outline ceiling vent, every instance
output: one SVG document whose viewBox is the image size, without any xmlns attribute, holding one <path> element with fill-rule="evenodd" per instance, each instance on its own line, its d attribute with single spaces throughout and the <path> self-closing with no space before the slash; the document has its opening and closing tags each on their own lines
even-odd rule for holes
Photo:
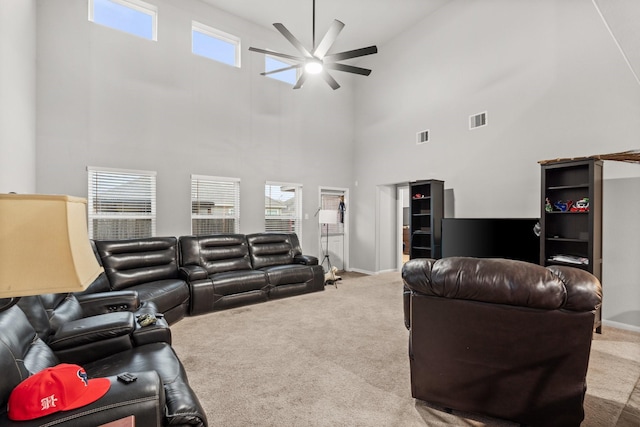
<svg viewBox="0 0 640 427">
<path fill-rule="evenodd" d="M 469 129 L 476 129 L 474 128 L 482 127 L 487 125 L 487 113 L 486 111 L 484 112 L 469 116 Z"/>
<path fill-rule="evenodd" d="M 430 131 L 428 129 L 417 133 L 416 136 L 416 144 L 423 144 L 429 141 L 429 133 Z"/>
</svg>

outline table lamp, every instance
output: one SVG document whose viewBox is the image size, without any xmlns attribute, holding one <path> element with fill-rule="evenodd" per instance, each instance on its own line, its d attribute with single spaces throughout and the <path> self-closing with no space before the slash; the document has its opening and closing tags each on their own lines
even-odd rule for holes
<svg viewBox="0 0 640 427">
<path fill-rule="evenodd" d="M 0 311 L 4 310 L 17 302 L 19 297 L 39 294 L 77 292 L 86 289 L 99 275 L 103 270 L 100 266 L 90 245 L 87 228 L 86 199 L 62 195 L 16 194 L 0 194 Z"/>
</svg>

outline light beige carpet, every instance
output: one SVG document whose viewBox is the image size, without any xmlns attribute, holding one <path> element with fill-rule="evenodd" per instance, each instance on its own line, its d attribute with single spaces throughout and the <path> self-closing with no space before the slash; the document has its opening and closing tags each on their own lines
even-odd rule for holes
<svg viewBox="0 0 640 427">
<path fill-rule="evenodd" d="M 402 286 L 399 272 L 370 276 L 346 275 L 336 288 L 328 285 L 324 291 L 187 318 L 172 326 L 173 344 L 187 371 L 191 385 L 201 400 L 211 426 L 512 426 L 516 424 L 457 412 L 450 414 L 437 407 L 412 399 L 410 389 L 408 348 L 408 332 L 403 325 Z M 602 335 L 595 335 L 589 368 L 584 427 L 614 426 L 621 427 L 640 426 L 640 334 L 604 327 Z"/>
</svg>

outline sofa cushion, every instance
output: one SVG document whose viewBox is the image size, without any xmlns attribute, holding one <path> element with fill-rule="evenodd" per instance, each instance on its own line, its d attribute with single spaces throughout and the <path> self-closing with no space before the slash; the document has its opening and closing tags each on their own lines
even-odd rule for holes
<svg viewBox="0 0 640 427">
<path fill-rule="evenodd" d="M 224 296 L 251 291 L 261 290 L 268 291 L 268 282 L 265 273 L 261 271 L 251 270 L 246 271 L 235 271 L 215 274 L 210 277 L 214 290 L 215 296 Z"/>
<path fill-rule="evenodd" d="M 289 264 L 287 265 L 278 265 L 262 268 L 261 270 L 265 272 L 267 276 L 269 284 L 272 286 L 277 286 L 296 283 L 304 283 L 313 280 L 313 271 L 309 266 L 293 264 Z"/>
<path fill-rule="evenodd" d="M 161 314 L 177 306 L 187 304 L 190 298 L 188 285 L 182 279 L 165 279 L 141 284 L 134 287 L 138 293 L 141 301 L 148 301 L 153 302 Z"/>
<path fill-rule="evenodd" d="M 187 375 L 182 364 L 169 344 L 165 343 L 152 343 L 93 362 L 87 363 L 83 366 L 89 377 L 102 377 L 116 375 L 125 372 L 135 373 L 153 370 L 157 372 L 164 386 L 167 410 L 166 416 L 170 425 L 185 425 L 204 426 L 207 422 L 204 413 L 199 401 L 189 385 Z"/>
</svg>

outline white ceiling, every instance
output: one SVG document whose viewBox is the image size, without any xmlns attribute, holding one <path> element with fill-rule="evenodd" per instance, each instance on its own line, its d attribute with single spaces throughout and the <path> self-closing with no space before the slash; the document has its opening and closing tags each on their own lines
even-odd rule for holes
<svg viewBox="0 0 640 427">
<path fill-rule="evenodd" d="M 316 43 L 319 43 L 331 22 L 335 19 L 342 21 L 345 25 L 334 47 L 340 51 L 381 44 L 410 27 L 448 1 L 449 0 L 316 0 Z M 281 23 L 306 46 L 311 44 L 313 0 L 201 0 L 215 7 L 274 31 L 273 23 Z M 330 52 L 337 52 L 335 48 Z"/>
</svg>

